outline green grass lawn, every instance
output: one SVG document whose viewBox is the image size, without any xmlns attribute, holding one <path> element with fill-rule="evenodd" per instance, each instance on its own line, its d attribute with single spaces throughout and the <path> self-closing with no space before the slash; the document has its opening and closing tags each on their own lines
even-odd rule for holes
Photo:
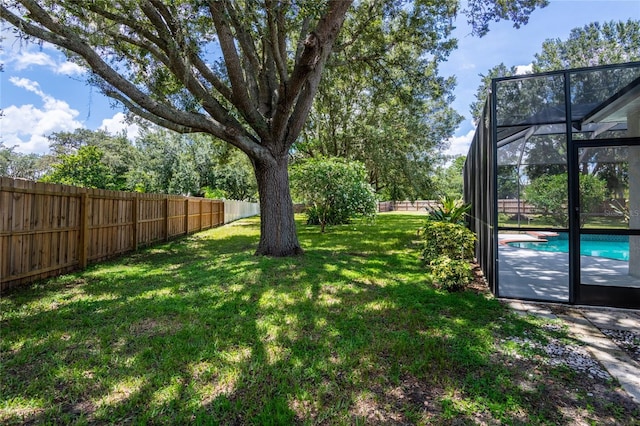
<svg viewBox="0 0 640 426">
<path fill-rule="evenodd" d="M 534 353 L 526 365 L 506 336 L 525 336 L 542 340 L 560 332 L 541 327 L 541 320 L 514 315 L 487 294 L 470 291 L 450 294 L 434 288 L 419 259 L 416 233 L 425 216 L 383 214 L 373 224 L 361 223 L 329 228 L 326 235 L 298 220 L 299 237 L 306 252 L 303 257 L 278 259 L 253 256 L 259 233 L 259 220 L 251 219 L 151 248 L 126 257 L 3 295 L 1 303 L 0 423 L 101 424 L 398 424 L 471 424 L 482 421 L 521 424 L 561 424 L 573 421 L 566 407 L 575 405 L 584 416 L 597 416 L 580 377 L 565 368 L 548 366 Z M 612 406 L 603 413 L 616 421 L 630 418 L 628 412 Z M 559 385 L 572 391 L 563 397 L 553 389 Z"/>
</svg>

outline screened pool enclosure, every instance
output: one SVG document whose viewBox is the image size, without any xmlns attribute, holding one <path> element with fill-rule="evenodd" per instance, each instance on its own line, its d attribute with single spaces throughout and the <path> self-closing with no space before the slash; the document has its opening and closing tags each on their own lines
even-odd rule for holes
<svg viewBox="0 0 640 426">
<path fill-rule="evenodd" d="M 595 67 L 495 79 L 472 143 L 465 166 L 465 200 L 472 204 L 470 226 L 478 235 L 476 254 L 492 292 L 500 297 L 579 304 L 640 308 L 640 61 L 621 65 Z"/>
</svg>

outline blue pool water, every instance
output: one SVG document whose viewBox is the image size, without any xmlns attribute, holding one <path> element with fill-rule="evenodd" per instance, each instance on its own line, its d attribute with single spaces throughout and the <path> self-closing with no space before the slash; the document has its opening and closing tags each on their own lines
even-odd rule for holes
<svg viewBox="0 0 640 426">
<path fill-rule="evenodd" d="M 629 261 L 629 241 L 614 241 L 582 240 L 580 243 L 580 251 L 581 255 L 594 256 L 607 258 L 617 260 Z M 507 244 L 513 247 L 530 249 L 548 252 L 557 252 L 568 253 L 568 239 L 557 239 L 546 242 L 512 242 Z"/>
</svg>

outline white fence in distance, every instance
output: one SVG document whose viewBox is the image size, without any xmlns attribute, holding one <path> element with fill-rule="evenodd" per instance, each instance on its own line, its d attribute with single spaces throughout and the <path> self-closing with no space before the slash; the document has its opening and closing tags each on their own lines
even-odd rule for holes
<svg viewBox="0 0 640 426">
<path fill-rule="evenodd" d="M 224 200 L 224 223 L 226 224 L 242 218 L 250 217 L 254 216 L 259 215 L 260 211 L 259 207 L 259 203 L 255 203 L 243 201 L 231 200 Z"/>
</svg>

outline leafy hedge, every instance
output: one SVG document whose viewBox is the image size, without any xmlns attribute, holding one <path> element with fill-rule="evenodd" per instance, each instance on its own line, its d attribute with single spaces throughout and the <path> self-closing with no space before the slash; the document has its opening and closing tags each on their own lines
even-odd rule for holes
<svg viewBox="0 0 640 426">
<path fill-rule="evenodd" d="M 430 267 L 433 279 L 441 287 L 451 292 L 463 290 L 468 285 L 472 282 L 474 277 L 471 264 L 467 261 L 463 260 L 452 259 L 447 256 L 440 256 L 430 262 Z"/>
<path fill-rule="evenodd" d="M 421 230 L 421 236 L 424 241 L 422 251 L 423 260 L 428 266 L 435 282 L 448 291 L 458 291 L 463 289 L 474 280 L 470 262 L 473 261 L 476 238 L 475 234 L 464 226 L 456 223 L 442 222 L 429 220 Z"/>
<path fill-rule="evenodd" d="M 421 231 L 424 242 L 422 253 L 424 261 L 428 263 L 440 256 L 447 256 L 452 259 L 473 261 L 476 237 L 474 233 L 462 225 L 454 223 L 428 221 Z"/>
</svg>

